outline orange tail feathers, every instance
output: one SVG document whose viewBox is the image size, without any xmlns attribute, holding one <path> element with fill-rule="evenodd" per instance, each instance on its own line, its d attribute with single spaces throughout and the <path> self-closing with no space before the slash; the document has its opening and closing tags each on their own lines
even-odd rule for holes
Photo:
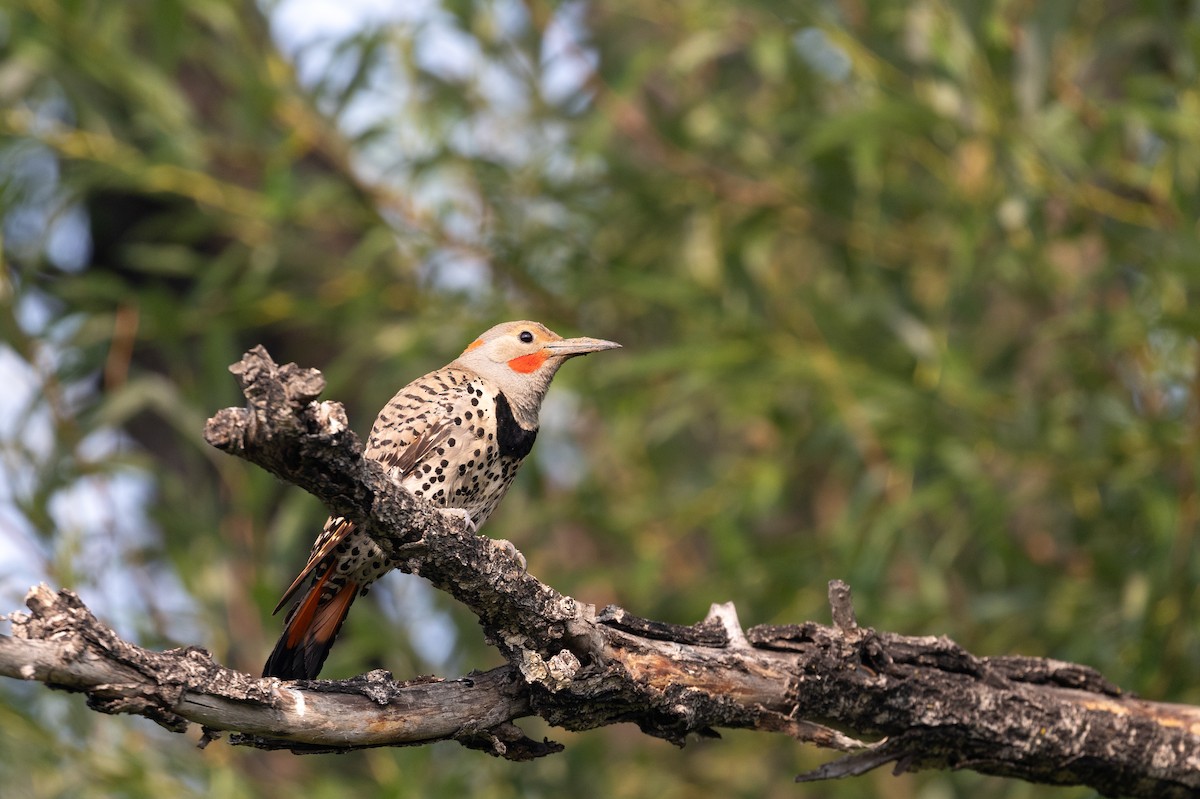
<svg viewBox="0 0 1200 799">
<path fill-rule="evenodd" d="M 351 580 L 330 594 L 324 585 L 333 569 L 330 568 L 316 581 L 289 615 L 283 632 L 263 669 L 263 677 L 277 677 L 284 680 L 316 679 L 359 590 L 359 585 Z"/>
</svg>

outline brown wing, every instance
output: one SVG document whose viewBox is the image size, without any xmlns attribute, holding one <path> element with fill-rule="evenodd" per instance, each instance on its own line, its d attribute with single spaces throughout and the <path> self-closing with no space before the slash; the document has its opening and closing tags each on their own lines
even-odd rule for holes
<svg viewBox="0 0 1200 799">
<path fill-rule="evenodd" d="M 421 432 L 408 446 L 394 449 L 383 454 L 378 460 L 383 465 L 399 479 L 405 475 L 429 453 L 442 444 L 450 436 L 454 425 L 448 420 L 437 420 Z M 313 546 L 307 563 L 283 595 L 274 610 L 273 615 L 278 613 L 294 595 L 309 576 L 325 561 L 332 558 L 338 545 L 355 529 L 354 523 L 341 516 L 329 518 Z"/>
<path fill-rule="evenodd" d="M 405 475 L 428 454 L 442 444 L 450 437 L 454 426 L 451 420 L 442 417 L 430 424 L 407 446 L 392 449 L 379 455 L 377 459 L 398 480 Z"/>
</svg>

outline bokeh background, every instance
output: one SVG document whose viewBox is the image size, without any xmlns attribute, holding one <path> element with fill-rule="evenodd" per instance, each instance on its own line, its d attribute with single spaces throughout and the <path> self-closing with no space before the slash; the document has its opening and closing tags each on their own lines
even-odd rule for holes
<svg viewBox="0 0 1200 799">
<path fill-rule="evenodd" d="M 827 619 L 826 581 L 849 581 L 862 623 L 909 634 L 948 634 L 977 654 L 1047 656 L 1085 663 L 1146 698 L 1200 704 L 1197 524 L 1200 147 L 1200 4 L 1180 0 L 882 1 L 378 0 L 4 0 L 0 5 L 0 331 L 0 611 L 15 610 L 34 581 L 72 588 L 121 633 L 151 647 L 201 644 L 227 665 L 256 673 L 280 626 L 268 612 L 299 566 L 325 512 L 313 498 L 202 444 L 204 418 L 241 399 L 225 367 L 258 342 L 283 361 L 321 368 L 361 435 L 396 387 L 452 358 L 482 329 L 508 318 L 537 318 L 564 334 L 614 338 L 627 349 L 570 363 L 551 391 L 536 452 L 487 532 L 516 542 L 536 576 L 581 599 L 683 624 L 703 618 L 710 602 L 734 600 L 745 625 Z M 453 745 L 311 757 L 209 746 L 134 719 L 95 715 L 81 699 L 6 680 L 0 686 L 0 784 L 5 797 L 887 797 L 1083 797 L 1091 794 L 964 774 L 874 775 L 833 785 L 795 786 L 790 777 L 830 757 L 780 737 L 735 732 L 679 750 L 625 726 L 572 735 L 531 720 L 526 729 L 566 742 L 567 753 L 530 764 L 503 763 Z M 325 673 L 344 677 L 372 668 L 452 676 L 496 664 L 471 616 L 417 579 L 394 575 L 353 613 Z"/>
</svg>

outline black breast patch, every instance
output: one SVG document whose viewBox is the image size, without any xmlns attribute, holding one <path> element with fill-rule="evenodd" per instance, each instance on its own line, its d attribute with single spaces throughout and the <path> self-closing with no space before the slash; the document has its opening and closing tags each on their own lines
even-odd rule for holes
<svg viewBox="0 0 1200 799">
<path fill-rule="evenodd" d="M 495 396 L 496 411 L 497 439 L 500 456 L 522 459 L 531 451 L 537 435 L 537 429 L 528 430 L 520 426 L 513 415 L 510 405 L 504 394 L 500 392 Z"/>
</svg>

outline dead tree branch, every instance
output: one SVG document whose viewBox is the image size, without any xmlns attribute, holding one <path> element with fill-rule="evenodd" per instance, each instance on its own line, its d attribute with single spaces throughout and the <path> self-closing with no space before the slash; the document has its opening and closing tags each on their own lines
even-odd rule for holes
<svg viewBox="0 0 1200 799">
<path fill-rule="evenodd" d="M 337 751 L 383 745 L 412 745 L 452 739 L 477 748 L 484 741 L 499 754 L 519 761 L 555 751 L 556 745 L 528 741 L 507 721 L 529 714 L 528 691 L 509 666 L 450 682 L 429 678 L 396 683 L 385 672 L 373 672 L 351 680 L 292 683 L 256 678 L 218 666 L 205 651 L 192 647 L 155 653 L 124 641 L 94 617 L 74 593 L 38 586 L 30 589 L 25 601 L 31 613 L 12 613 L 13 636 L 0 636 L 0 675 L 44 682 L 50 687 L 87 693 L 89 707 L 101 712 L 140 714 L 175 732 L 184 732 L 192 722 L 203 726 L 209 739 L 217 731 L 237 731 L 240 743 L 253 744 L 269 739 L 268 748 L 289 748 L 304 752 Z"/>
<path fill-rule="evenodd" d="M 378 671 L 353 680 L 292 683 L 253 678 L 221 668 L 197 648 L 155 654 L 126 643 L 97 621 L 73 594 L 37 588 L 28 597 L 31 614 L 14 614 L 12 637 L 0 637 L 0 673 L 87 693 L 91 705 L 101 711 L 138 713 L 177 731 L 194 721 L 207 731 L 237 731 L 237 743 L 299 751 L 337 751 L 365 746 L 417 744 L 450 739 L 515 760 L 555 753 L 560 745 L 529 740 L 512 721 L 533 714 L 572 731 L 632 720 L 645 732 L 682 745 L 689 734 L 712 735 L 721 727 L 777 732 L 850 754 L 798 779 L 813 780 L 856 775 L 892 762 L 896 771 L 962 768 L 1043 783 L 1088 785 L 1107 795 L 1182 797 L 1200 794 L 1200 708 L 1147 702 L 1126 695 L 1088 667 L 1044 659 L 974 656 L 946 638 L 903 636 L 857 626 L 847 586 L 835 580 L 829 588 L 835 626 L 812 623 L 742 629 L 732 604 L 715 605 L 705 622 L 683 626 L 642 619 L 612 606 L 601 610 L 559 593 L 522 570 L 505 549 L 465 531 L 390 481 L 376 464 L 366 461 L 338 403 L 316 402 L 324 381 L 318 372 L 277 365 L 258 347 L 232 368 L 250 402 L 247 408 L 221 410 L 208 424 L 206 440 L 306 489 L 365 529 L 410 572 L 421 574 L 468 606 L 509 665 L 453 682 L 429 679 L 398 683 Z"/>
</svg>

